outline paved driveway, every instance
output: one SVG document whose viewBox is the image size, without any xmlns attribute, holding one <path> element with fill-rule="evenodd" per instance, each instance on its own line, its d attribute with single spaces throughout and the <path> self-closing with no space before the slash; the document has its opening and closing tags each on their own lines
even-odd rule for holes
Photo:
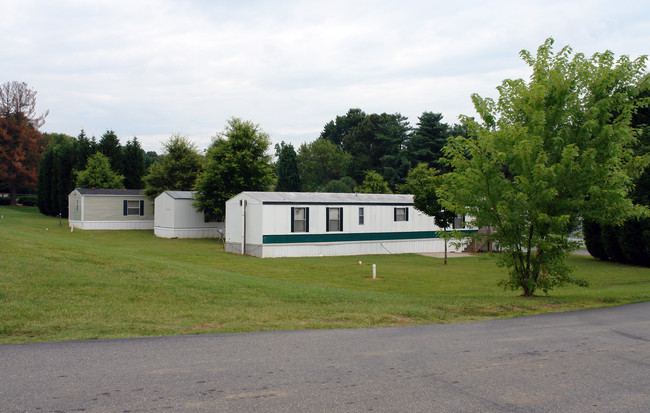
<svg viewBox="0 0 650 413">
<path fill-rule="evenodd" d="M 650 412 L 650 302 L 620 307 L 474 323 L 400 328 L 274 332 L 47 343 L 0 346 L 0 411 L 90 411 L 105 412 L 166 411 L 290 411 L 499 412 Z"/>
</svg>

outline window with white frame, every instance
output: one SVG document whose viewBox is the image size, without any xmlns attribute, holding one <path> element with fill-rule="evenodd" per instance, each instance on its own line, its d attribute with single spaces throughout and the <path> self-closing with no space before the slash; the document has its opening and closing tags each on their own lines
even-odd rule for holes
<svg viewBox="0 0 650 413">
<path fill-rule="evenodd" d="M 327 218 L 326 216 L 327 221 L 327 225 L 326 231 L 331 232 L 342 231 L 343 216 L 343 212 L 342 208 L 327 208 Z"/>
<path fill-rule="evenodd" d="M 309 216 L 309 208 L 301 207 L 292 207 L 291 210 L 292 217 L 291 224 L 291 232 L 309 232 L 308 222 Z"/>
<path fill-rule="evenodd" d="M 141 202 L 138 200 L 127 200 L 126 203 L 126 215 L 141 215 Z"/>
<path fill-rule="evenodd" d="M 408 221 L 408 207 L 395 207 L 394 210 L 394 221 Z"/>
<path fill-rule="evenodd" d="M 361 207 L 359 209 L 359 225 L 364 225 L 364 217 L 365 217 L 364 213 L 364 209 L 365 208 Z"/>
</svg>

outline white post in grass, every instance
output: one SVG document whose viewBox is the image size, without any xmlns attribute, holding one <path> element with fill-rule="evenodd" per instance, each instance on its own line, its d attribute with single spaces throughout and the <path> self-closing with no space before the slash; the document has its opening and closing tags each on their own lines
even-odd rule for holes
<svg viewBox="0 0 650 413">
<path fill-rule="evenodd" d="M 241 217 L 242 222 L 241 229 L 241 255 L 245 255 L 246 251 L 246 214 L 247 200 L 243 199 L 245 200 L 240 200 L 241 212 L 242 216 Z"/>
<path fill-rule="evenodd" d="M 374 264 L 372 265 L 373 279 L 376 279 L 376 264 Z"/>
</svg>

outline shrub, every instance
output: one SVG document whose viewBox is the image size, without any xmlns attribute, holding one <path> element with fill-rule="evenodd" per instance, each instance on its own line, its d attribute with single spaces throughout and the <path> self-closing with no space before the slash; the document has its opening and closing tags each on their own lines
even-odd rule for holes
<svg viewBox="0 0 650 413">
<path fill-rule="evenodd" d="M 37 196 L 33 195 L 28 195 L 24 196 L 21 196 L 17 198 L 17 204 L 20 204 L 24 206 L 36 206 L 38 202 Z"/>
<path fill-rule="evenodd" d="M 595 222 L 585 220 L 583 223 L 583 234 L 585 245 L 589 253 L 595 258 L 605 261 L 609 259 L 604 247 L 602 239 L 602 231 L 600 225 Z"/>
<path fill-rule="evenodd" d="M 356 185 L 356 183 L 351 177 L 345 177 L 339 180 L 333 180 L 327 183 L 322 189 L 323 192 L 340 193 L 349 193 L 353 192 Z"/>
<path fill-rule="evenodd" d="M 627 263 L 628 261 L 626 257 L 623 253 L 621 246 L 619 242 L 619 237 L 618 235 L 621 230 L 622 226 L 604 225 L 602 228 L 601 234 L 603 247 L 609 258 L 611 260 L 616 262 Z"/>
<path fill-rule="evenodd" d="M 6 197 L 0 197 L 0 205 L 10 205 L 10 198 Z"/>
<path fill-rule="evenodd" d="M 626 261 L 632 264 L 642 265 L 646 262 L 645 255 L 645 249 L 643 246 L 643 235 L 642 222 L 636 219 L 632 219 L 624 222 L 620 227 L 617 235 L 620 248 L 622 253 L 625 257 Z"/>
</svg>

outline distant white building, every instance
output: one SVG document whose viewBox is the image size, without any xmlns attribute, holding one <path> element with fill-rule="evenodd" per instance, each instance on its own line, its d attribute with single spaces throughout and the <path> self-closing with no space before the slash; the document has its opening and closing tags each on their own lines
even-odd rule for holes
<svg viewBox="0 0 650 413">
<path fill-rule="evenodd" d="M 145 197 L 143 190 L 123 189 L 95 189 L 77 188 L 69 194 L 69 226 L 86 230 L 123 230 L 127 229 L 148 230 L 153 229 L 154 219 L 153 202 Z"/>
<path fill-rule="evenodd" d="M 444 242 L 440 229 L 434 223 L 433 219 L 413 207 L 413 195 L 336 193 L 242 192 L 226 202 L 226 232 L 225 249 L 229 252 L 264 257 L 324 256 L 432 252 L 444 251 Z M 456 251 L 450 244 L 450 251 Z"/>
<path fill-rule="evenodd" d="M 159 237 L 168 238 L 219 238 L 223 235 L 224 223 L 206 220 L 203 212 L 199 211 L 193 206 L 194 200 L 194 192 L 190 191 L 165 191 L 155 198 L 154 230 L 154 234 Z"/>
</svg>

